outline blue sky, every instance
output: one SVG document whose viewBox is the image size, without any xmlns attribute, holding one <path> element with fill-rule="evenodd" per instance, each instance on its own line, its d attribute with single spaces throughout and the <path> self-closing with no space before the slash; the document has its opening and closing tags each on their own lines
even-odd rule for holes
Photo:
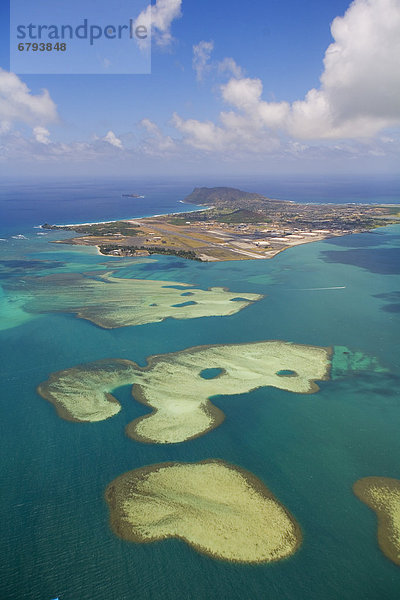
<svg viewBox="0 0 400 600">
<path fill-rule="evenodd" d="M 249 3 L 201 0 L 157 0 L 153 5 L 152 71 L 150 75 L 25 75 L 9 73 L 9 23 L 6 2 L 0 4 L 0 173 L 14 173 L 105 174 L 166 173 L 174 175 L 196 173 L 289 173 L 293 172 L 320 173 L 395 173 L 399 162 L 400 86 L 400 0 L 356 0 L 352 6 L 343 1 L 253 0 Z M 98 18 L 112 17 L 114 3 L 97 1 Z M 89 9 L 91 0 L 79 3 L 82 19 Z"/>
</svg>

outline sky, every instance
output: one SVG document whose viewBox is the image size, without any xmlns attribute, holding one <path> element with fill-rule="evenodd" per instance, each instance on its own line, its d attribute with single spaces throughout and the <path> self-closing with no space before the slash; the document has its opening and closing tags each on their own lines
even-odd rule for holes
<svg viewBox="0 0 400 600">
<path fill-rule="evenodd" d="M 128 5 L 135 24 L 146 24 L 152 36 L 119 48 L 120 56 L 107 57 L 100 48 L 118 47 L 107 42 L 80 47 L 80 58 L 65 52 L 60 70 L 94 70 L 89 58 L 92 51 L 102 60 L 97 74 L 35 74 L 10 71 L 10 46 L 13 66 L 20 68 L 14 29 L 10 30 L 9 2 L 0 0 L 0 176 L 41 175 L 87 175 L 91 176 L 225 174 L 327 174 L 386 175 L 400 172 L 400 0 L 356 0 L 352 3 L 340 0 L 254 0 L 246 3 L 235 0 L 155 0 L 152 5 L 139 1 L 69 0 L 69 18 L 81 23 L 84 18 L 103 24 L 120 22 Z M 54 3 L 49 0 L 12 0 L 22 9 L 35 6 L 42 20 L 48 9 L 54 23 Z M 135 57 L 151 50 L 151 72 L 145 75 Z M 38 71 L 43 69 L 45 55 L 28 58 L 41 62 Z M 58 56 L 54 53 L 45 59 L 55 65 Z M 27 11 L 27 20 L 35 18 Z"/>
</svg>

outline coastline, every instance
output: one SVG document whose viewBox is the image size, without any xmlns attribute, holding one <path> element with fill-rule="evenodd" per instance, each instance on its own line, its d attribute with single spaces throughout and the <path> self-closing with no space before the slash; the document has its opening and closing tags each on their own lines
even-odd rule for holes
<svg viewBox="0 0 400 600">
<path fill-rule="evenodd" d="M 133 217 L 116 219 L 112 219 L 103 221 L 91 222 L 87 222 L 67 224 L 54 224 L 54 228 L 75 227 L 97 225 L 114 224 L 120 222 L 124 222 L 131 223 L 145 219 L 160 217 L 165 217 L 178 215 L 190 212 L 202 212 L 213 209 L 215 206 L 208 206 L 204 208 L 185 211 L 180 212 L 162 213 L 138 217 Z M 34 228 L 46 229 L 43 224 L 38 226 L 34 226 Z M 183 203 L 185 201 L 178 201 Z"/>
<path fill-rule="evenodd" d="M 232 250 L 238 254 L 237 260 L 270 260 L 289 249 L 299 246 L 318 242 L 335 237 L 343 237 L 351 235 L 354 233 L 366 233 L 380 229 L 380 228 L 389 226 L 391 224 L 383 224 L 371 230 L 359 232 L 350 232 L 346 231 L 341 234 L 334 233 L 316 237 L 309 239 L 305 239 L 297 241 L 288 246 L 270 251 L 269 255 L 258 256 L 249 252 L 245 253 L 244 251 Z M 100 256 L 112 258 L 117 258 L 134 257 L 134 255 L 112 254 L 106 252 L 102 252 L 100 243 L 96 240 L 93 240 L 93 243 L 87 242 L 88 238 L 83 234 L 79 237 L 75 237 L 62 240 L 53 240 L 48 243 L 93 247 Z M 99 223 L 80 224 L 60 226 L 60 230 L 63 227 L 69 227 L 101 224 L 106 223 L 116 223 L 120 222 L 132 224 L 143 219 L 149 219 L 153 217 L 141 217 L 130 220 L 98 222 Z M 230 259 L 221 259 L 209 257 L 205 258 L 200 258 L 200 262 L 225 262 Z M 157 254 L 157 252 L 149 252 L 143 249 L 140 254 L 136 254 L 136 258 Z M 181 213 L 167 213 L 164 215 L 153 215 L 154 218 L 161 216 L 173 216 Z M 169 253 L 164 251 L 163 254 L 174 256 L 173 252 Z M 86 240 L 84 243 L 79 240 Z M 160 246 L 160 251 L 163 250 Z"/>
<path fill-rule="evenodd" d="M 400 221 L 400 212 L 391 205 L 343 204 L 330 205 L 309 203 L 298 204 L 293 201 L 279 201 L 233 188 L 218 187 L 214 188 L 197 188 L 179 204 L 192 204 L 194 209 L 118 220 L 56 225 L 45 223 L 42 227 L 49 230 L 61 229 L 74 232 L 77 236 L 54 242 L 67 244 L 95 246 L 98 253 L 103 256 L 134 257 L 154 254 L 171 255 L 203 262 L 217 262 L 257 259 L 270 259 L 289 248 L 334 237 L 340 237 L 353 233 L 363 233 L 378 227 Z"/>
</svg>

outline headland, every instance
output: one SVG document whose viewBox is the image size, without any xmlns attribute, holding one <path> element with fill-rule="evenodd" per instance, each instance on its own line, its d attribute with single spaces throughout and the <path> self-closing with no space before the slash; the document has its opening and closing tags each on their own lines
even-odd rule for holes
<svg viewBox="0 0 400 600">
<path fill-rule="evenodd" d="M 182 201 L 189 204 L 206 205 L 207 209 L 196 211 L 102 223 L 67 225 L 52 225 L 45 223 L 42 227 L 48 229 L 61 229 L 76 233 L 80 236 L 58 242 L 97 246 L 101 254 L 109 256 L 137 256 L 153 254 L 167 254 L 200 261 L 218 261 L 256 259 L 268 259 L 293 246 L 322 240 L 326 238 L 368 231 L 376 227 L 400 222 L 400 208 L 394 205 L 297 203 L 290 201 L 271 199 L 259 194 L 226 187 L 206 188 L 194 188 L 194 191 Z"/>
</svg>

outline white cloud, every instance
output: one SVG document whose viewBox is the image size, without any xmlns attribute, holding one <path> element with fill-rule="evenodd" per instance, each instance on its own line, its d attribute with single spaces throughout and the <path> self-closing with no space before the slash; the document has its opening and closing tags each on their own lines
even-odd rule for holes
<svg viewBox="0 0 400 600">
<path fill-rule="evenodd" d="M 155 155 L 163 155 L 176 149 L 175 141 L 169 135 L 164 135 L 156 124 L 152 121 L 146 118 L 138 124 L 145 129 L 148 135 L 143 141 L 141 147 L 146 154 Z"/>
<path fill-rule="evenodd" d="M 227 73 L 232 76 L 236 78 L 240 78 L 244 76 L 243 70 L 235 61 L 232 57 L 227 57 L 218 63 L 218 71 L 223 74 Z"/>
<path fill-rule="evenodd" d="M 8 133 L 11 129 L 11 124 L 9 121 L 5 120 L 0 120 L 0 135 Z"/>
<path fill-rule="evenodd" d="M 258 126 L 256 121 L 251 122 L 244 117 L 233 112 L 221 113 L 221 125 L 217 125 L 211 121 L 199 121 L 195 119 L 184 120 L 177 114 L 173 114 L 173 124 L 182 135 L 185 143 L 198 150 L 241 155 L 250 152 L 256 154 L 264 152 L 269 152 L 278 148 L 280 144 L 279 140 L 275 135 L 265 136 Z"/>
<path fill-rule="evenodd" d="M 50 133 L 45 127 L 41 126 L 37 126 L 33 129 L 33 133 L 35 138 L 38 143 L 44 144 L 46 145 L 50 143 Z"/>
<path fill-rule="evenodd" d="M 134 28 L 141 26 L 145 26 L 147 30 L 152 32 L 152 38 L 160 47 L 167 47 L 172 43 L 173 39 L 171 32 L 171 26 L 173 21 L 181 17 L 181 10 L 182 0 L 156 0 L 156 4 L 152 5 L 150 4 L 142 12 L 135 21 Z M 139 47 L 146 48 L 150 39 L 138 40 Z"/>
<path fill-rule="evenodd" d="M 198 44 L 193 46 L 193 55 L 192 66 L 196 73 L 197 80 L 201 82 L 205 74 L 205 73 L 211 69 L 209 62 L 212 52 L 214 48 L 214 41 L 200 41 Z"/>
<path fill-rule="evenodd" d="M 185 121 L 177 115 L 173 116 L 175 125 L 189 145 L 211 151 L 226 149 L 231 150 L 236 146 L 247 146 L 251 149 L 262 141 L 262 146 L 268 145 L 267 141 L 276 143 L 277 132 L 298 139 L 322 140 L 337 139 L 356 139 L 373 137 L 382 129 L 400 124 L 400 0 L 354 0 L 343 17 L 338 17 L 332 22 L 331 30 L 334 41 L 326 51 L 320 89 L 310 89 L 304 100 L 292 102 L 267 102 L 262 99 L 263 85 L 261 80 L 256 78 L 244 78 L 234 62 L 231 66 L 233 78 L 221 87 L 222 99 L 233 107 L 233 111 L 220 113 L 219 124 L 191 119 Z"/>
<path fill-rule="evenodd" d="M 243 69 L 237 64 L 233 58 L 229 57 L 224 58 L 222 61 L 210 61 L 211 55 L 214 49 L 214 41 L 204 41 L 204 40 L 193 46 L 193 55 L 192 64 L 193 68 L 196 73 L 196 77 L 198 81 L 202 81 L 205 75 L 212 71 L 220 75 L 228 75 L 235 78 L 240 78 L 244 76 Z"/>
<path fill-rule="evenodd" d="M 289 131 L 297 137 L 312 138 L 368 137 L 375 135 L 380 129 L 400 123 L 400 0 L 357 0 L 351 4 L 344 17 L 338 17 L 332 22 L 331 31 L 335 41 L 327 49 L 324 60 L 324 71 L 321 77 L 321 86 L 319 90 L 311 89 L 304 100 L 293 103 L 289 125 Z"/>
<path fill-rule="evenodd" d="M 243 79 L 232 79 L 226 84 L 221 87 L 222 96 L 225 101 L 237 108 L 247 111 L 254 110 L 260 102 L 263 87 L 260 79 L 255 79 L 245 78 Z"/>
<path fill-rule="evenodd" d="M 262 82 L 257 79 L 232 79 L 221 87 L 222 96 L 225 101 L 233 106 L 236 110 L 220 112 L 219 118 L 220 123 L 216 124 L 211 121 L 204 122 L 193 119 L 184 120 L 176 113 L 173 118 L 173 124 L 183 136 L 186 143 L 195 148 L 210 151 L 248 152 L 255 153 L 276 149 L 280 144 L 277 134 L 271 130 L 279 125 L 289 109 L 289 105 L 285 103 L 271 103 L 266 112 L 265 107 L 266 103 L 261 100 L 262 88 Z"/>
<path fill-rule="evenodd" d="M 17 122 L 21 122 L 33 125 L 41 125 L 57 120 L 57 109 L 47 90 L 44 89 L 40 94 L 34 95 L 24 82 L 22 82 L 17 75 L 0 69 L 0 121 L 10 123 Z"/>
<path fill-rule="evenodd" d="M 207 150 L 222 150 L 224 146 L 224 133 L 221 127 L 219 127 L 210 121 L 203 122 L 193 119 L 184 120 L 179 115 L 175 113 L 172 120 L 173 124 L 178 131 L 183 134 L 186 141 L 192 146 L 198 149 Z"/>
<path fill-rule="evenodd" d="M 44 128 L 39 126 L 34 128 L 32 137 L 27 137 L 17 130 L 13 130 L 3 136 L 0 142 L 0 162 L 7 161 L 29 163 L 38 162 L 52 164 L 56 163 L 64 166 L 70 163 L 79 164 L 89 161 L 97 162 L 103 160 L 105 165 L 109 165 L 109 161 L 115 160 L 119 161 L 132 155 L 132 150 L 128 150 L 118 143 L 118 138 L 108 135 L 102 138 L 94 136 L 91 142 L 81 141 L 75 141 L 68 143 L 50 141 L 49 132 Z"/>
<path fill-rule="evenodd" d="M 226 84 L 221 87 L 222 96 L 225 101 L 241 111 L 246 115 L 247 120 L 256 121 L 260 127 L 275 128 L 279 128 L 289 115 L 290 105 L 285 102 L 272 102 L 268 103 L 261 100 L 263 86 L 260 79 L 255 79 L 246 78 L 242 79 L 232 79 Z M 220 114 L 223 118 L 224 113 Z"/>
<path fill-rule="evenodd" d="M 121 149 L 123 149 L 123 145 L 121 140 L 116 136 L 114 132 L 110 130 L 102 140 L 115 147 Z"/>
</svg>

